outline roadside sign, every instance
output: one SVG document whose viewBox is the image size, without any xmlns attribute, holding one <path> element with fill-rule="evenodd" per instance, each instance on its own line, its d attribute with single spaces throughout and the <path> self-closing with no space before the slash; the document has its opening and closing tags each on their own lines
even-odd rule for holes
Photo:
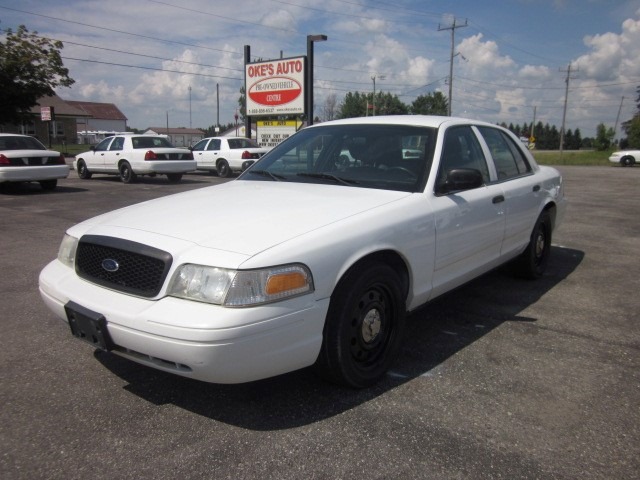
<svg viewBox="0 0 640 480">
<path fill-rule="evenodd" d="M 41 120 L 44 121 L 50 121 L 54 120 L 54 107 L 41 107 L 40 111 L 41 115 Z"/>
<path fill-rule="evenodd" d="M 259 121 L 256 123 L 257 131 L 257 142 L 263 147 L 271 148 L 276 146 L 284 140 L 295 133 L 300 126 L 300 122 L 295 120 L 287 120 L 285 121 Z"/>
<path fill-rule="evenodd" d="M 245 65 L 246 82 L 245 86 L 246 96 L 246 111 L 248 116 L 304 114 L 305 87 L 304 83 L 305 73 L 305 57 L 292 58 L 253 63 Z"/>
</svg>

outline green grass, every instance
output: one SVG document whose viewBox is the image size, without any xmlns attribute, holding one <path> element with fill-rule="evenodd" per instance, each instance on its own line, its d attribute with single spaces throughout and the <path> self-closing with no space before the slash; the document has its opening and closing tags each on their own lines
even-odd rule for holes
<svg viewBox="0 0 640 480">
<path fill-rule="evenodd" d="M 608 166 L 612 165 L 608 159 L 612 151 L 609 150 L 605 151 L 585 150 L 575 151 L 564 151 L 561 156 L 560 151 L 539 151 L 533 150 L 532 153 L 538 164 L 545 165 L 569 165 L 592 166 Z"/>
</svg>

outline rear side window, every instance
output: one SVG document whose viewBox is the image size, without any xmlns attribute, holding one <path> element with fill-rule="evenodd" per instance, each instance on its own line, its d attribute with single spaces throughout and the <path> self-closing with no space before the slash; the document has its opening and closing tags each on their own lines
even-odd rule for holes
<svg viewBox="0 0 640 480">
<path fill-rule="evenodd" d="M 503 132 L 497 129 L 488 127 L 478 127 L 490 150 L 497 172 L 499 180 L 513 178 L 531 172 L 531 167 L 522 152 L 511 138 Z"/>
</svg>

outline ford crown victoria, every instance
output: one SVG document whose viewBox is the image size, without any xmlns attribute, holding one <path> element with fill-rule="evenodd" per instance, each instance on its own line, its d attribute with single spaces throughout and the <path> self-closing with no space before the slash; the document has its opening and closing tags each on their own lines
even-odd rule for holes
<svg viewBox="0 0 640 480">
<path fill-rule="evenodd" d="M 550 258 L 552 233 L 563 217 L 566 203 L 561 175 L 552 167 L 538 166 L 523 144 L 508 131 L 491 124 L 447 117 L 401 116 L 339 120 L 307 127 L 277 146 L 233 181 L 128 207 L 82 222 L 66 231 L 57 257 L 40 272 L 40 295 L 55 314 L 68 323 L 72 334 L 99 348 L 161 370 L 208 382 L 237 383 L 269 377 L 312 365 L 325 379 L 355 387 L 368 387 L 385 375 L 401 347 L 406 313 L 504 263 L 512 262 L 518 274 L 532 279 L 543 275 Z"/>
<path fill-rule="evenodd" d="M 255 140 L 242 137 L 210 137 L 200 140 L 192 149 L 194 158 L 197 163 L 197 169 L 206 171 L 215 172 L 221 177 L 228 177 L 234 172 L 239 172 L 244 170 L 262 156 L 270 150 L 260 146 Z"/>
<path fill-rule="evenodd" d="M 180 181 L 184 173 L 195 171 L 197 166 L 192 154 L 188 149 L 174 147 L 164 135 L 136 135 L 127 133 L 107 137 L 88 151 L 76 155 L 74 162 L 74 168 L 81 179 L 90 179 L 94 173 L 118 174 L 124 183 L 134 183 L 140 175 L 154 176 L 158 174 L 166 175 L 169 182 L 176 183 Z"/>
<path fill-rule="evenodd" d="M 61 153 L 49 150 L 34 137 L 24 135 L 0 133 L 0 184 L 5 183 L 38 182 L 44 190 L 52 190 L 56 188 L 58 179 L 66 178 L 69 174 L 69 167 L 66 163 L 65 158 Z"/>
</svg>

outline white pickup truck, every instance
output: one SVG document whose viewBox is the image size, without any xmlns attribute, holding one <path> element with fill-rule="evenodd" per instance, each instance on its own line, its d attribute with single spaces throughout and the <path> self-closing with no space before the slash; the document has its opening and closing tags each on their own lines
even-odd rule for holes
<svg viewBox="0 0 640 480">
<path fill-rule="evenodd" d="M 230 176 L 232 172 L 241 172 L 257 160 L 265 153 L 269 151 L 269 148 L 263 148 L 253 139 L 242 137 L 210 137 L 204 139 L 199 142 L 191 149 L 193 153 L 194 158 L 197 162 L 197 169 L 206 171 L 217 172 L 220 177 L 226 177 Z"/>
</svg>

